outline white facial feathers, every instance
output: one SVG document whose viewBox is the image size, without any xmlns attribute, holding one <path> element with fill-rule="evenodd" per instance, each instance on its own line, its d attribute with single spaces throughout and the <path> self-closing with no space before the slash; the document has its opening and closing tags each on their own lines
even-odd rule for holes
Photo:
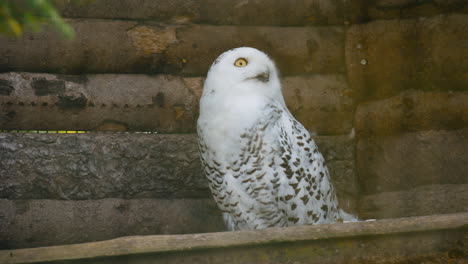
<svg viewBox="0 0 468 264">
<path fill-rule="evenodd" d="M 220 55 L 212 64 L 205 82 L 204 95 L 207 93 L 213 94 L 217 92 L 219 96 L 236 96 L 243 95 L 265 97 L 283 104 L 284 101 L 281 92 L 281 87 L 277 70 L 273 61 L 264 53 L 256 49 L 247 47 L 242 47 L 227 51 Z"/>
</svg>

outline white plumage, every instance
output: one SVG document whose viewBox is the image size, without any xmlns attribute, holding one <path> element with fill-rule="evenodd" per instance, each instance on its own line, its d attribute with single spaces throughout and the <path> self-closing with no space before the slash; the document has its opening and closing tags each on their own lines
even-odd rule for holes
<svg viewBox="0 0 468 264">
<path fill-rule="evenodd" d="M 243 47 L 227 51 L 220 55 L 211 66 L 206 79 L 200 105 L 200 116 L 198 120 L 199 145 L 202 162 L 214 199 L 222 211 L 228 230 L 250 230 L 281 226 L 328 223 L 341 219 L 351 221 L 356 218 L 339 209 L 335 192 L 330 180 L 328 170 L 324 163 L 324 159 L 307 130 L 293 117 L 287 108 L 283 98 L 278 74 L 275 65 L 265 53 L 253 48 Z"/>
</svg>

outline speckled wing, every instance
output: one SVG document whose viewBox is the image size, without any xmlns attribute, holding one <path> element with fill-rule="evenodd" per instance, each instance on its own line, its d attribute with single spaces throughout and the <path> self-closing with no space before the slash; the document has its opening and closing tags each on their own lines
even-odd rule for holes
<svg viewBox="0 0 468 264">
<path fill-rule="evenodd" d="M 200 136 L 199 144 L 202 162 L 213 196 L 219 207 L 223 212 L 224 218 L 229 230 L 258 229 L 271 227 L 330 222 L 334 220 L 337 209 L 337 204 L 335 194 L 329 180 L 328 172 L 323 159 L 309 133 L 300 123 L 295 120 L 284 107 L 272 104 L 266 106 L 256 123 L 241 134 L 238 139 L 240 150 L 231 162 L 226 163 L 224 159 L 213 152 L 204 144 L 203 136 Z M 203 135 L 202 127 L 198 129 L 199 135 Z"/>
<path fill-rule="evenodd" d="M 279 141 L 281 157 L 281 161 L 279 173 L 282 181 L 279 191 L 279 206 L 287 218 L 288 225 L 297 225 L 334 222 L 339 215 L 339 213 L 336 195 L 330 181 L 329 173 L 322 155 L 319 151 L 317 145 L 311 137 L 309 133 L 298 121 L 293 118 L 289 112 L 285 112 L 278 124 Z"/>
<path fill-rule="evenodd" d="M 280 183 L 279 170 L 279 149 L 276 131 L 276 126 L 284 111 L 272 105 L 267 105 L 255 124 L 239 135 L 238 142 L 241 147 L 235 159 L 227 164 L 223 164 L 217 160 L 216 154 L 211 152 L 203 142 L 203 137 L 200 137 L 200 150 L 202 163 L 214 198 L 222 212 L 229 230 L 259 229 L 276 226 L 286 226 L 286 219 L 278 206 L 278 190 Z M 199 136 L 204 132 L 199 130 Z"/>
</svg>

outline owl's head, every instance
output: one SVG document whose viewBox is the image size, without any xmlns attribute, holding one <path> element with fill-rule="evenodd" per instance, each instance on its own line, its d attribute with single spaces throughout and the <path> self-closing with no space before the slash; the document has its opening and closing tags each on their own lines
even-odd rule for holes
<svg viewBox="0 0 468 264">
<path fill-rule="evenodd" d="M 218 57 L 213 63 L 209 71 L 205 82 L 204 93 L 220 93 L 228 95 L 240 95 L 263 96 L 283 102 L 281 88 L 277 70 L 273 61 L 264 53 L 254 48 L 246 47 L 240 47 L 225 52 Z"/>
</svg>

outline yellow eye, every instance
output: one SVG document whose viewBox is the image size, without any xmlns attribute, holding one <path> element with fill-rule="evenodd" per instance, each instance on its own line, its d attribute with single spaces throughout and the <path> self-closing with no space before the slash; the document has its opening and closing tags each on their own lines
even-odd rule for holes
<svg viewBox="0 0 468 264">
<path fill-rule="evenodd" d="M 243 67 L 247 66 L 248 62 L 247 60 L 243 58 L 240 58 L 236 60 L 234 64 L 237 67 Z"/>
</svg>

